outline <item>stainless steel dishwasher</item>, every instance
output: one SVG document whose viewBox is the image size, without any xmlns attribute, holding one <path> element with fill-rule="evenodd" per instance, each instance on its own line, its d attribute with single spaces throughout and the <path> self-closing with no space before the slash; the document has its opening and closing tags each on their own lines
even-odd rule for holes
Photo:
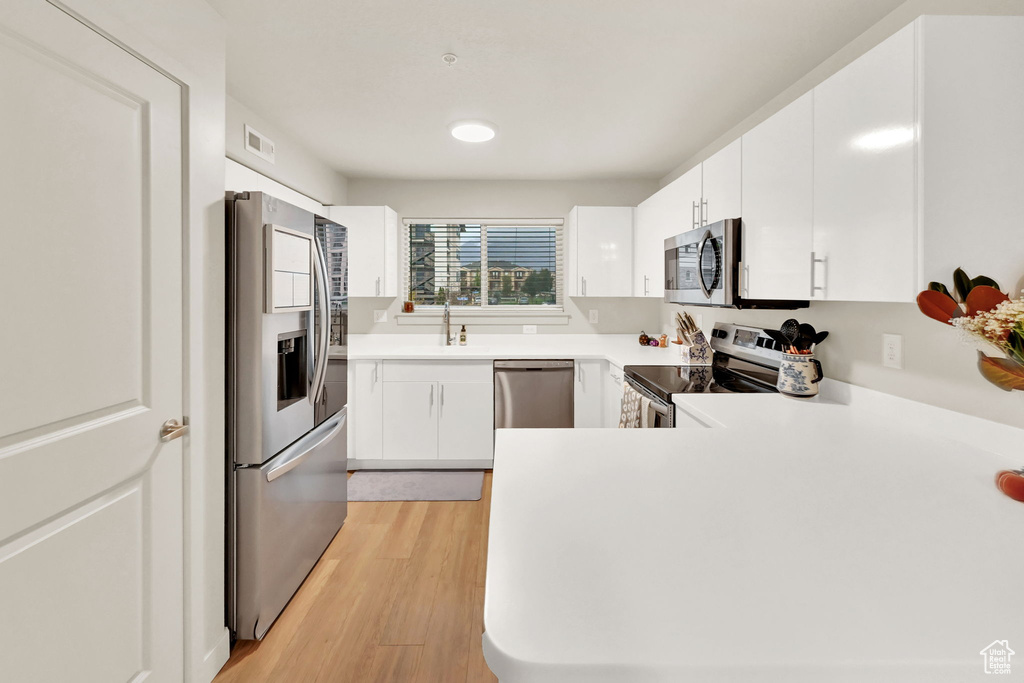
<svg viewBox="0 0 1024 683">
<path fill-rule="evenodd" d="M 572 428 L 574 424 L 574 360 L 495 360 L 494 365 L 494 392 L 495 428 Z"/>
</svg>

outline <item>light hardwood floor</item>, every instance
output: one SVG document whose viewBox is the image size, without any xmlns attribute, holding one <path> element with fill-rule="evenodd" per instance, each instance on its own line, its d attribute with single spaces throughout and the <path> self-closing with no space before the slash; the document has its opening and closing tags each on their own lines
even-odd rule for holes
<svg viewBox="0 0 1024 683">
<path fill-rule="evenodd" d="M 482 657 L 481 643 L 491 472 L 485 474 L 483 499 L 472 502 L 350 502 L 347 522 L 262 642 L 245 641 L 237 645 L 214 683 L 300 682 L 413 683 L 497 682 Z"/>
</svg>

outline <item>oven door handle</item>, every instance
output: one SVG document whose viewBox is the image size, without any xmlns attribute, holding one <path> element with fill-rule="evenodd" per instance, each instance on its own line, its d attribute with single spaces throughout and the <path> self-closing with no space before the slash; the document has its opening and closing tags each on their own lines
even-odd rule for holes
<svg viewBox="0 0 1024 683">
<path fill-rule="evenodd" d="M 703 255 L 709 241 L 712 237 L 711 231 L 707 230 L 699 242 L 697 253 L 697 268 L 698 282 L 705 297 L 710 300 L 712 298 L 712 294 L 705 283 L 704 278 L 702 265 L 703 259 Z"/>
</svg>

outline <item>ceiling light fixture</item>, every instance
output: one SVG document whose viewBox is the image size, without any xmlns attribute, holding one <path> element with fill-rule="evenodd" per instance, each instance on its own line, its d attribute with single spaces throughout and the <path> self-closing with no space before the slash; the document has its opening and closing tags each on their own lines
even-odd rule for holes
<svg viewBox="0 0 1024 683">
<path fill-rule="evenodd" d="M 449 127 L 451 135 L 457 139 L 466 142 L 485 142 L 494 138 L 496 134 L 496 128 L 493 124 L 486 121 L 478 120 L 463 120 L 452 123 Z"/>
</svg>

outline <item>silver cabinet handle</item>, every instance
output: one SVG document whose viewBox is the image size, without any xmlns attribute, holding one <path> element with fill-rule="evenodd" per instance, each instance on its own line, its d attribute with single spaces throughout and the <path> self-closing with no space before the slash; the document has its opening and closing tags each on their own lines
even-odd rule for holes
<svg viewBox="0 0 1024 683">
<path fill-rule="evenodd" d="M 162 424 L 159 434 L 159 438 L 161 442 L 169 442 L 183 436 L 188 433 L 189 429 L 188 417 L 184 417 L 181 422 L 173 418 L 166 421 Z"/>
<path fill-rule="evenodd" d="M 827 268 L 827 258 L 817 259 L 816 252 L 811 251 L 811 296 L 813 299 L 815 292 L 820 291 L 824 294 L 826 288 L 823 286 L 816 286 L 816 264 L 820 263 L 823 265 L 823 269 Z"/>
<path fill-rule="evenodd" d="M 381 293 L 381 283 L 380 280 L 382 279 L 378 276 L 376 279 L 375 286 L 376 296 L 380 297 Z"/>
<path fill-rule="evenodd" d="M 700 210 L 701 221 L 700 225 L 702 226 L 707 225 L 707 210 L 708 204 L 707 199 L 702 198 L 701 203 L 701 212 Z"/>
<path fill-rule="evenodd" d="M 698 202 L 694 201 L 692 204 L 691 217 L 691 221 L 693 229 L 694 228 L 698 227 L 699 219 L 697 216 L 698 206 Z"/>
<path fill-rule="evenodd" d="M 644 294 L 645 296 L 649 294 L 649 276 L 645 275 L 644 278 Z"/>
<path fill-rule="evenodd" d="M 431 408 L 433 407 L 434 403 L 434 385 L 432 384 L 430 388 L 430 393 L 429 404 Z"/>
<path fill-rule="evenodd" d="M 439 414 L 443 411 L 444 403 L 444 384 L 440 385 L 439 409 Z"/>
<path fill-rule="evenodd" d="M 379 361 L 374 361 L 373 379 L 372 380 L 373 385 L 376 385 L 379 380 Z"/>
<path fill-rule="evenodd" d="M 586 296 L 586 281 L 584 277 L 581 277 L 581 294 L 582 296 Z"/>
</svg>

